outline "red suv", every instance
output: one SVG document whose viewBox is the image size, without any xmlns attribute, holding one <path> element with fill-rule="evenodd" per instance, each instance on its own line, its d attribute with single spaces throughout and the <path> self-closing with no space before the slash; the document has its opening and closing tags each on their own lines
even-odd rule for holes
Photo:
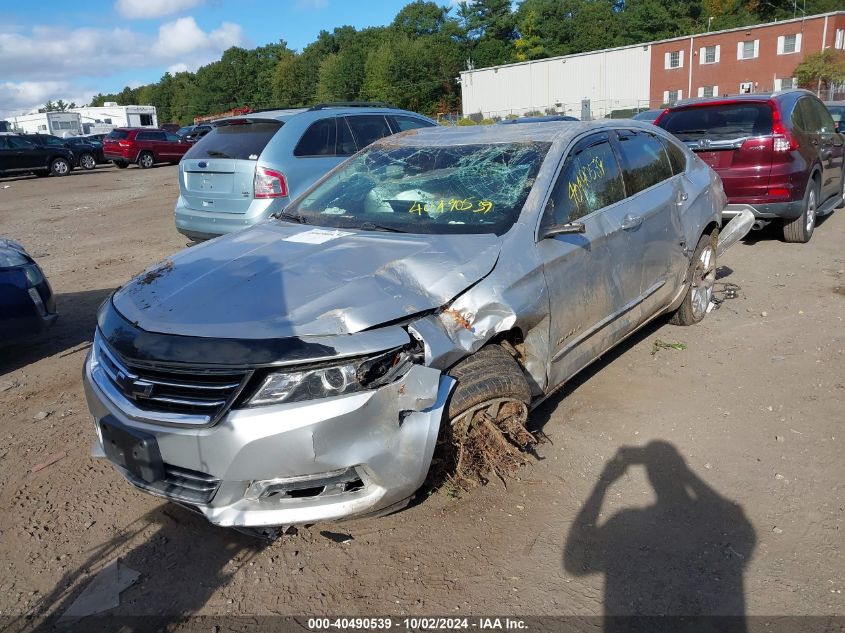
<svg viewBox="0 0 845 633">
<path fill-rule="evenodd" d="M 162 129 L 146 128 L 115 128 L 103 139 L 103 151 L 105 159 L 113 162 L 119 168 L 125 168 L 131 163 L 137 163 L 140 168 L 150 168 L 156 163 L 161 162 L 178 163 L 182 157 L 190 148 L 191 144 L 183 141 L 176 135 Z"/>
<path fill-rule="evenodd" d="M 741 207 L 732 205 L 750 205 L 757 219 L 754 228 L 760 228 L 774 220 L 782 221 L 784 241 L 805 243 L 811 238 L 818 216 L 833 212 L 845 199 L 845 136 L 836 132 L 833 119 L 821 101 L 813 94 L 803 89 L 764 94 L 758 93 L 683 102 L 664 111 L 654 123 L 675 135 L 720 175 L 729 204 L 723 216 L 735 215 Z"/>
</svg>

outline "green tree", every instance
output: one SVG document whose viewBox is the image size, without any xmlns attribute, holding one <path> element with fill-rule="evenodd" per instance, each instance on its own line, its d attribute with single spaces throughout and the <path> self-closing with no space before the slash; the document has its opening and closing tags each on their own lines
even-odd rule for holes
<svg viewBox="0 0 845 633">
<path fill-rule="evenodd" d="M 328 56 L 322 62 L 319 69 L 319 78 L 316 93 L 317 101 L 348 101 L 358 99 L 364 77 L 364 69 L 365 61 L 360 51 L 350 47 Z"/>
<path fill-rule="evenodd" d="M 410 37 L 417 37 L 441 33 L 448 22 L 448 7 L 438 6 L 435 2 L 423 0 L 414 0 L 399 11 L 391 25 L 394 29 Z"/>
<path fill-rule="evenodd" d="M 813 90 L 821 88 L 825 89 L 845 82 L 845 51 L 828 48 L 822 51 L 808 55 L 795 69 L 793 74 L 800 86 Z"/>
</svg>

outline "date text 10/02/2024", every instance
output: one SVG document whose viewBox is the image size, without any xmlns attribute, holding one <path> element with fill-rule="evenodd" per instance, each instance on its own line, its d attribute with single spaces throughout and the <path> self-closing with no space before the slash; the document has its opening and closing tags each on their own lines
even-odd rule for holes
<svg viewBox="0 0 845 633">
<path fill-rule="evenodd" d="M 352 618 L 309 618 L 307 624 L 308 629 L 314 631 L 341 630 L 447 630 L 509 630 L 518 631 L 528 629 L 525 621 L 519 618 L 483 617 L 468 618 L 462 617 L 409 617 L 401 618 L 375 617 L 371 618 L 361 617 Z"/>
</svg>

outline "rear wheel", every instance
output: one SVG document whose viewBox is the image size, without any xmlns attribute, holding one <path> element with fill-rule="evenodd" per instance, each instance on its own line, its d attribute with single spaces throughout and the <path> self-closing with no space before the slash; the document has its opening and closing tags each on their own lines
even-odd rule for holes
<svg viewBox="0 0 845 633">
<path fill-rule="evenodd" d="M 153 154 L 145 151 L 141 153 L 138 157 L 137 162 L 140 168 L 144 169 L 148 169 L 154 166 L 155 160 Z"/>
<path fill-rule="evenodd" d="M 80 156 L 79 161 L 79 165 L 85 170 L 93 170 L 96 166 L 96 160 L 93 154 L 89 153 L 85 153 Z"/>
<path fill-rule="evenodd" d="M 700 322 L 707 313 L 712 298 L 716 275 L 716 256 L 718 241 L 718 231 L 714 229 L 712 233 L 702 235 L 695 250 L 690 267 L 690 285 L 681 305 L 670 318 L 670 322 L 676 325 L 689 326 Z"/>
<path fill-rule="evenodd" d="M 804 209 L 801 215 L 793 220 L 784 222 L 783 231 L 784 241 L 791 243 L 807 243 L 811 238 L 815 228 L 818 196 L 818 185 L 814 179 L 809 181 L 805 195 L 804 204 Z"/>
<path fill-rule="evenodd" d="M 69 163 L 66 159 L 62 158 L 56 158 L 51 161 L 50 167 L 50 171 L 51 175 L 58 176 L 65 176 L 71 171 L 71 167 Z"/>
</svg>

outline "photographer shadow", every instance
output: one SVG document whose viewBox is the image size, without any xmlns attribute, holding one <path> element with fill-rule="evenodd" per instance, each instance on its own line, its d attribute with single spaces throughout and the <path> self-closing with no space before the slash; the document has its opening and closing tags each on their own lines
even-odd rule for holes
<svg viewBox="0 0 845 633">
<path fill-rule="evenodd" d="M 573 523 L 566 542 L 563 562 L 566 572 L 579 576 L 595 573 L 605 573 L 604 631 L 746 631 L 743 574 L 755 545 L 755 531 L 739 505 L 721 496 L 690 470 L 676 448 L 667 442 L 655 441 L 643 447 L 624 447 L 606 464 L 598 482 Z M 653 505 L 640 509 L 623 509 L 600 522 L 602 506 L 609 488 L 632 465 L 643 465 L 657 498 Z"/>
</svg>

